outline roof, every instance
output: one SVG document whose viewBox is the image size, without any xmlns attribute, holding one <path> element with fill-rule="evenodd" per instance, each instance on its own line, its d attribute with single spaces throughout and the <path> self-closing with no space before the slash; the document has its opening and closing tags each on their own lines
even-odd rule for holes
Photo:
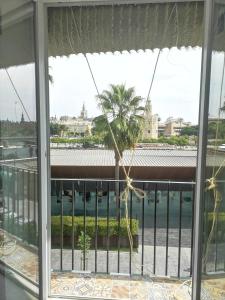
<svg viewBox="0 0 225 300">
<path fill-rule="evenodd" d="M 49 52 L 50 56 L 58 56 L 82 53 L 94 53 L 109 52 L 153 49 L 157 48 L 186 47 L 190 47 L 202 46 L 203 36 L 203 27 L 204 5 L 204 1 L 197 1 L 153 3 L 139 3 L 136 0 L 136 4 L 102 5 L 85 5 L 65 7 L 52 7 L 48 9 L 49 43 Z"/>
<path fill-rule="evenodd" d="M 185 150 L 147 150 L 144 149 L 140 150 L 135 150 L 133 160 L 132 166 L 139 167 L 196 167 L 196 161 L 197 151 Z M 115 166 L 114 157 L 114 152 L 111 150 L 102 150 L 98 149 L 90 150 L 81 149 L 83 150 L 71 149 L 51 149 L 51 165 L 54 166 Z M 132 151 L 124 151 L 124 157 L 123 162 L 125 166 L 129 166 L 131 162 L 132 156 Z"/>
<path fill-rule="evenodd" d="M 60 56 L 81 53 L 105 53 L 107 52 L 141 50 L 160 48 L 183 47 L 194 47 L 202 45 L 203 35 L 203 27 L 204 1 L 166 1 L 162 3 L 142 3 L 138 0 L 130 4 L 110 5 L 111 1 L 107 4 L 97 4 L 93 3 L 85 4 L 84 0 L 82 5 L 72 6 L 48 7 L 48 36 L 49 40 L 48 49 L 49 56 Z M 25 4 L 13 11 L 8 11 L 7 7 L 2 10 L 2 21 L 0 67 L 6 67 L 14 65 L 26 64 L 34 61 L 34 50 L 31 44 L 33 36 L 33 21 L 31 17 L 32 14 L 31 5 Z M 20 38 L 12 39 L 12 36 Z"/>
</svg>

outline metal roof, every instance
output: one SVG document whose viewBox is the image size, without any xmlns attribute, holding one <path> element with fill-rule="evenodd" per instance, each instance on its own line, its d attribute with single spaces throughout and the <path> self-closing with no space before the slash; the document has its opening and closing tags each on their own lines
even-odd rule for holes
<svg viewBox="0 0 225 300">
<path fill-rule="evenodd" d="M 135 150 L 133 159 L 132 166 L 139 167 L 196 167 L 196 161 L 197 151 L 185 150 Z M 115 166 L 114 156 L 114 152 L 111 150 L 102 150 L 98 149 L 90 150 L 81 149 L 83 150 L 71 149 L 51 149 L 51 165 L 54 166 Z M 125 166 L 129 166 L 131 164 L 132 156 L 132 151 L 125 151 L 124 153 L 123 162 Z"/>
<path fill-rule="evenodd" d="M 178 1 L 174 2 L 170 0 L 162 3 L 141 3 L 137 0 L 132 3 L 126 3 L 114 4 L 110 1 L 106 4 L 94 5 L 99 1 L 94 1 L 90 4 L 83 1 L 82 5 L 70 6 L 48 7 L 48 52 L 49 56 L 60 56 L 81 53 L 102 53 L 120 51 L 144 50 L 149 49 L 179 47 L 194 47 L 202 45 L 203 35 L 203 29 L 204 1 Z M 33 20 L 31 17 L 31 7 L 25 4 L 12 11 L 8 11 L 8 7 L 3 7 L 2 12 L 2 24 L 0 58 L 0 68 L 34 62 L 34 50 L 31 44 L 33 36 Z M 12 39 L 12 37 L 20 37 Z"/>
<path fill-rule="evenodd" d="M 66 7 L 50 7 L 48 10 L 49 52 L 50 56 L 58 56 L 82 53 L 94 53 L 122 51 L 140 50 L 160 48 L 183 47 L 194 47 L 202 45 L 203 35 L 204 2 L 196 1 L 153 3 L 141 3 L 137 0 L 135 4 L 95 5 L 88 5 L 84 3 L 83 5 Z"/>
</svg>

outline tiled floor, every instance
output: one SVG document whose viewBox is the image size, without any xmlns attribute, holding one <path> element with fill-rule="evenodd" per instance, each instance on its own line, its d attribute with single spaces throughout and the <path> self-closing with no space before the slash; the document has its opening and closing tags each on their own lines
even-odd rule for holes
<svg viewBox="0 0 225 300">
<path fill-rule="evenodd" d="M 140 276 L 132 277 L 109 275 L 98 275 L 85 273 L 61 272 L 57 273 L 53 271 L 51 281 L 51 291 L 53 295 L 65 295 L 70 296 L 89 297 L 90 299 L 99 298 L 103 299 L 140 300 L 190 300 L 190 281 L 185 284 L 181 281 L 176 281 L 168 279 L 161 279 L 157 278 L 151 279 L 148 277 L 144 278 Z M 26 247 L 24 247 L 21 243 L 17 242 L 13 248 L 4 256 L 1 250 L 0 259 L 13 268 L 20 272 L 33 281 L 37 282 L 38 276 L 38 260 L 35 251 L 31 251 Z M 213 279 L 205 280 L 203 284 L 202 300 L 225 300 L 225 278 L 220 279 Z"/>
<path fill-rule="evenodd" d="M 96 298 L 109 299 L 134 300 L 172 300 L 174 291 L 178 286 L 178 282 L 168 281 L 169 282 L 161 281 L 152 281 L 151 279 L 136 277 L 131 278 L 123 276 L 97 275 L 66 273 L 53 273 L 51 283 L 52 295 L 65 295 L 65 293 L 70 296 L 88 297 L 92 299 Z"/>
</svg>

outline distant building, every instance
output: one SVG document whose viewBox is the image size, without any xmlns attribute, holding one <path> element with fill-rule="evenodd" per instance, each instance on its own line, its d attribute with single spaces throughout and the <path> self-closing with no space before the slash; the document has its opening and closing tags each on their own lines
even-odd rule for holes
<svg viewBox="0 0 225 300">
<path fill-rule="evenodd" d="M 152 138 L 157 139 L 158 137 L 158 116 L 157 114 L 153 114 L 152 110 L 152 106 L 151 101 L 149 98 L 146 103 L 146 106 L 144 114 L 144 121 L 143 134 L 143 138 L 146 139 L 150 139 Z"/>
<path fill-rule="evenodd" d="M 84 104 L 83 104 L 81 112 L 79 118 L 67 116 L 61 116 L 59 120 L 55 117 L 51 117 L 50 120 L 51 122 L 56 123 L 61 125 L 65 125 L 67 128 L 67 132 L 69 132 L 75 135 L 91 135 L 92 123 L 92 119 L 87 117 L 87 111 Z"/>
<path fill-rule="evenodd" d="M 87 118 L 87 111 L 85 107 L 85 105 L 83 102 L 82 111 L 81 109 L 80 119 L 86 120 Z"/>
<path fill-rule="evenodd" d="M 181 118 L 174 119 L 173 117 L 169 117 L 165 122 L 166 123 L 160 123 L 158 127 L 159 129 L 159 135 L 162 135 L 167 137 L 174 136 L 179 136 L 183 128 L 191 126 L 191 124 L 190 122 L 186 122 Z"/>
</svg>

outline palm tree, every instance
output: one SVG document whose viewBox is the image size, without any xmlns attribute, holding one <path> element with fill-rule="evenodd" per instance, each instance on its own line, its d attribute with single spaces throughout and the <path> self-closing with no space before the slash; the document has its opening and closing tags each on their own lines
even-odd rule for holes
<svg viewBox="0 0 225 300">
<path fill-rule="evenodd" d="M 94 119 L 94 132 L 102 136 L 105 146 L 109 149 L 113 149 L 115 154 L 115 180 L 119 180 L 119 174 L 120 158 L 122 158 L 124 150 L 134 148 L 142 131 L 143 116 L 142 115 L 145 108 L 139 105 L 143 99 L 139 96 L 136 96 L 134 87 L 126 89 L 125 84 L 117 85 L 110 84 L 110 90 L 104 90 L 102 94 L 98 95 L 97 99 L 102 110 L 103 114 Z M 111 133 L 113 132 L 117 146 L 116 146 Z"/>
</svg>

